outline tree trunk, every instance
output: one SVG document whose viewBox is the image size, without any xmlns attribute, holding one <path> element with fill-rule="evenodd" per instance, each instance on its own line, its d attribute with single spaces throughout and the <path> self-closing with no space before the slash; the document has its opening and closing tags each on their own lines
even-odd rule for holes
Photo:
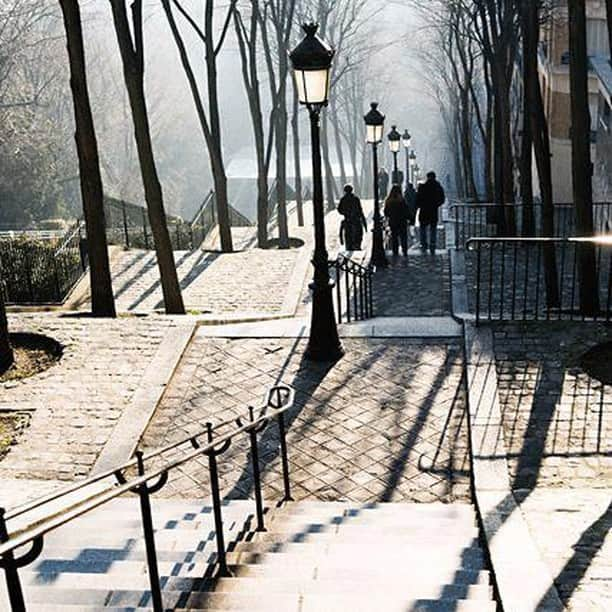
<svg viewBox="0 0 612 612">
<path fill-rule="evenodd" d="M 4 371 L 12 365 L 14 357 L 9 337 L 8 323 L 6 314 L 3 289 L 0 284 L 0 373 Z"/>
<path fill-rule="evenodd" d="M 323 113 L 321 119 L 321 142 L 325 175 L 325 179 L 327 195 L 327 210 L 332 210 L 336 207 L 337 193 L 337 187 L 333 170 L 331 163 L 330 156 L 327 113 Z"/>
<path fill-rule="evenodd" d="M 88 90 L 80 11 L 77 0 L 60 0 L 66 34 L 71 76 L 70 81 L 74 108 L 76 129 L 75 135 L 80 171 L 80 182 L 87 236 L 87 244 L 89 259 L 92 315 L 102 317 L 116 317 L 106 237 L 103 188 L 100 171 L 97 142 L 91 109 Z"/>
<path fill-rule="evenodd" d="M 588 93 L 588 64 L 586 30 L 586 12 L 584 0 L 568 0 L 569 18 L 571 122 L 573 198 L 576 211 L 576 228 L 579 236 L 593 236 L 592 176 L 593 168 L 591 160 L 590 141 L 591 126 Z M 598 312 L 599 306 L 595 252 L 594 245 L 585 243 L 578 246 L 579 291 L 581 312 L 586 315 L 593 315 Z"/>
<path fill-rule="evenodd" d="M 210 123 L 210 129 L 212 137 L 212 147 L 211 162 L 214 180 L 221 248 L 224 253 L 233 251 L 227 184 L 227 179 L 225 171 L 221 141 L 221 131 L 219 110 L 217 69 L 216 62 L 217 52 L 215 48 L 213 23 L 214 7 L 214 0 L 206 0 L 204 24 L 205 36 L 205 53 Z"/>
<path fill-rule="evenodd" d="M 124 0 L 110 0 L 117 39 L 122 60 L 124 76 L 134 125 L 135 137 L 149 219 L 154 241 L 166 314 L 184 314 L 185 311 L 164 210 L 162 189 L 157 172 L 151 139 L 151 135 L 144 90 L 144 53 L 142 37 L 142 0 L 135 0 L 133 5 L 135 46 L 133 42 Z"/>
<path fill-rule="evenodd" d="M 612 0 L 606 0 L 606 6 L 607 24 L 609 44 L 609 60 L 612 65 Z"/>
<path fill-rule="evenodd" d="M 554 208 L 549 133 L 538 72 L 537 47 L 539 38 L 540 16 L 538 4 L 527 1 L 522 4 L 521 24 L 523 37 L 524 84 L 527 110 L 529 111 L 529 123 L 536 162 L 542 205 L 541 209 L 542 215 L 541 222 L 543 237 L 554 237 Z M 544 267 L 547 301 L 548 307 L 557 307 L 559 303 L 559 284 L 554 245 L 544 249 Z"/>
<path fill-rule="evenodd" d="M 340 177 L 342 187 L 348 183 L 343 153 L 342 142 L 339 125 L 339 122 L 336 109 L 336 105 L 332 102 L 332 108 L 331 106 L 332 113 L 330 116 L 334 133 L 334 140 L 337 158 L 339 163 Z"/>
<path fill-rule="evenodd" d="M 296 201 L 298 226 L 303 227 L 304 225 L 303 201 L 302 194 L 302 184 L 300 152 L 299 112 L 299 102 L 295 82 L 292 78 L 293 89 L 292 119 L 291 119 L 293 143 L 295 181 L 294 186 Z"/>
</svg>

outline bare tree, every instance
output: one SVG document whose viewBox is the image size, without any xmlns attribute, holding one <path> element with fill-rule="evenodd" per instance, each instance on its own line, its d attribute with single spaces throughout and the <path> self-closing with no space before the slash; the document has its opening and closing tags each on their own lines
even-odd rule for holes
<svg viewBox="0 0 612 612">
<path fill-rule="evenodd" d="M 77 0 L 60 0 L 64 21 L 69 59 L 76 129 L 75 134 L 80 170 L 80 181 L 87 236 L 89 259 L 92 314 L 96 316 L 116 317 L 105 229 L 104 198 L 99 162 L 97 142 L 89 98 L 80 10 Z"/>
<path fill-rule="evenodd" d="M 151 138 L 151 134 L 144 89 L 144 44 L 142 0 L 134 0 L 131 6 L 132 14 L 131 28 L 124 0 L 110 0 L 116 34 L 123 65 L 124 78 L 129 98 L 142 177 L 149 218 L 154 240 L 166 313 L 183 314 L 185 311 L 164 210 L 162 189 L 157 171 Z"/>
<path fill-rule="evenodd" d="M 234 13 L 234 23 L 239 45 L 243 80 L 247 95 L 254 137 L 258 173 L 257 178 L 257 215 L 258 247 L 267 249 L 268 243 L 268 204 L 269 190 L 268 181 L 275 126 L 273 105 L 267 119 L 267 126 L 264 117 L 258 60 L 261 42 L 261 38 L 265 35 L 266 31 L 262 26 L 265 22 L 261 14 L 260 2 L 256 0 L 250 0 L 250 14 L 248 18 L 248 27 L 245 22 L 246 18 L 240 10 L 236 9 Z"/>
<path fill-rule="evenodd" d="M 593 167 L 591 159 L 590 144 L 591 125 L 588 94 L 588 65 L 586 23 L 586 8 L 583 0 L 568 0 L 568 12 L 570 55 L 570 90 L 572 127 L 571 131 L 573 196 L 576 213 L 576 225 L 579 236 L 594 236 L 592 181 Z M 585 243 L 579 246 L 578 256 L 580 306 L 583 314 L 593 315 L 598 312 L 599 306 L 595 252 L 593 244 Z"/>
<path fill-rule="evenodd" d="M 208 107 L 206 111 L 190 59 L 180 31 L 172 11 L 171 0 L 160 0 L 169 23 L 191 91 L 200 124 L 208 150 L 214 181 L 221 247 L 224 252 L 231 252 L 233 248 L 229 207 L 227 180 L 222 149 L 222 137 L 219 108 L 217 58 L 223 46 L 236 4 L 236 0 L 231 0 L 218 41 L 214 35 L 214 0 L 206 0 L 204 6 L 204 29 L 200 28 L 190 13 L 176 0 L 172 0 L 172 3 L 186 20 L 204 46 L 208 103 Z"/>
</svg>

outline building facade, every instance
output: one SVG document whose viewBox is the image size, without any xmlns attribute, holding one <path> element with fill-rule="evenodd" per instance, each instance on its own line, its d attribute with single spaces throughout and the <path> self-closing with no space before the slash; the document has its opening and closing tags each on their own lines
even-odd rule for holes
<svg viewBox="0 0 612 612">
<path fill-rule="evenodd" d="M 571 170 L 571 129 L 569 59 L 569 35 L 566 2 L 559 2 L 550 19 L 542 31 L 539 53 L 539 71 L 551 143 L 553 186 L 553 195 L 555 203 L 568 203 L 573 202 Z M 588 53 L 591 58 L 607 60 L 609 56 L 605 0 L 587 0 L 587 37 Z M 592 121 L 591 136 L 593 143 L 593 158 L 597 155 L 596 138 L 599 123 L 600 95 L 600 80 L 595 70 L 591 69 L 589 77 L 590 104 Z"/>
</svg>

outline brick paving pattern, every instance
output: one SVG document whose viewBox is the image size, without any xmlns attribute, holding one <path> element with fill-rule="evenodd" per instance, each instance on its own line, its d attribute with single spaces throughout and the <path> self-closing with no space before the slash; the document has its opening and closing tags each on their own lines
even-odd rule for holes
<svg viewBox="0 0 612 612">
<path fill-rule="evenodd" d="M 219 422 L 245 413 L 248 405 L 260 406 L 267 388 L 279 381 L 293 386 L 296 392 L 296 405 L 288 415 L 288 444 L 290 453 L 292 492 L 295 499 L 348 500 L 359 502 L 388 500 L 429 502 L 469 499 L 469 465 L 460 343 L 407 340 L 344 339 L 346 356 L 332 367 L 303 360 L 305 341 L 265 339 L 209 339 L 197 336 L 185 355 L 178 370 L 144 436 L 144 447 L 151 448 L 174 442 L 202 429 L 206 421 Z M 246 439 L 234 444 L 219 461 L 223 493 L 229 498 L 243 498 L 252 495 L 252 479 Z M 196 499 L 208 494 L 207 458 L 184 465 L 159 494 Z M 282 484 L 276 425 L 272 424 L 264 434 L 260 447 L 265 499 L 281 499 Z"/>
<path fill-rule="evenodd" d="M 87 475 L 138 385 L 146 368 L 153 358 L 160 343 L 173 324 L 170 319 L 160 317 L 105 319 L 43 315 L 11 315 L 9 324 L 12 331 L 39 333 L 52 337 L 63 345 L 63 355 L 58 364 L 32 378 L 0 384 L 0 411 L 30 415 L 29 426 L 0 463 L 0 477 L 10 478 L 21 477 L 67 480 Z"/>
<path fill-rule="evenodd" d="M 444 254 L 433 255 L 409 252 L 407 257 L 400 255 L 396 257 L 389 256 L 389 267 L 375 271 L 373 286 L 375 315 L 407 317 L 414 316 L 442 316 L 451 314 L 450 291 L 450 273 L 448 256 Z"/>
<path fill-rule="evenodd" d="M 494 335 L 504 435 L 512 487 L 544 557 L 549 563 L 560 597 L 575 610 L 608 610 L 612 595 L 610 569 L 612 565 L 612 510 L 609 493 L 612 488 L 612 389 L 591 378 L 580 366 L 579 359 L 584 352 L 599 342 L 612 339 L 612 330 L 601 324 L 529 323 L 496 326 Z"/>
<path fill-rule="evenodd" d="M 302 249 L 279 250 L 275 249 L 265 250 L 253 248 L 245 251 L 228 254 L 201 251 L 189 252 L 174 252 L 186 309 L 212 314 L 243 313 L 278 313 L 281 309 L 297 259 Z M 113 267 L 113 279 L 118 311 L 150 311 L 163 308 L 162 297 L 155 254 L 151 251 L 131 250 L 125 252 Z"/>
</svg>

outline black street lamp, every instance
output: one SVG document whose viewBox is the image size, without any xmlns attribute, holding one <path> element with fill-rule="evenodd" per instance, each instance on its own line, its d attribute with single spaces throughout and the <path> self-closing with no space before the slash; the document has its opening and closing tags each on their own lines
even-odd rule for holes
<svg viewBox="0 0 612 612">
<path fill-rule="evenodd" d="M 366 142 L 372 145 L 373 159 L 374 197 L 374 219 L 371 264 L 378 267 L 383 267 L 388 265 L 388 261 L 385 254 L 383 240 L 382 218 L 380 212 L 380 207 L 378 183 L 378 166 L 377 145 L 382 142 L 383 134 L 383 129 L 385 117 L 377 110 L 378 104 L 373 102 L 370 110 L 364 117 L 366 128 Z"/>
<path fill-rule="evenodd" d="M 396 185 L 401 184 L 398 167 L 397 156 L 400 150 L 401 145 L 400 143 L 401 139 L 401 135 L 397 130 L 395 125 L 393 125 L 391 130 L 388 135 L 389 147 L 390 150 L 393 155 L 394 163 L 394 168 L 392 178 L 392 184 Z"/>
<path fill-rule="evenodd" d="M 312 308 L 310 334 L 305 356 L 314 361 L 335 361 L 344 355 L 337 331 L 333 302 L 333 283 L 330 278 L 328 265 L 328 254 L 325 242 L 325 232 L 320 139 L 320 115 L 322 108 L 327 105 L 330 87 L 330 72 L 335 51 L 315 34 L 319 25 L 312 23 L 303 25 L 306 36 L 290 54 L 300 104 L 305 105 L 309 111 L 311 127 L 313 182 L 313 198 L 315 245 L 313 260 L 314 276 L 311 286 L 312 294 Z"/>
<path fill-rule="evenodd" d="M 405 149 L 406 155 L 406 182 L 412 182 L 412 178 L 410 172 L 409 161 L 409 157 L 411 146 L 412 141 L 411 136 L 406 128 L 402 137 L 402 141 Z"/>
</svg>

